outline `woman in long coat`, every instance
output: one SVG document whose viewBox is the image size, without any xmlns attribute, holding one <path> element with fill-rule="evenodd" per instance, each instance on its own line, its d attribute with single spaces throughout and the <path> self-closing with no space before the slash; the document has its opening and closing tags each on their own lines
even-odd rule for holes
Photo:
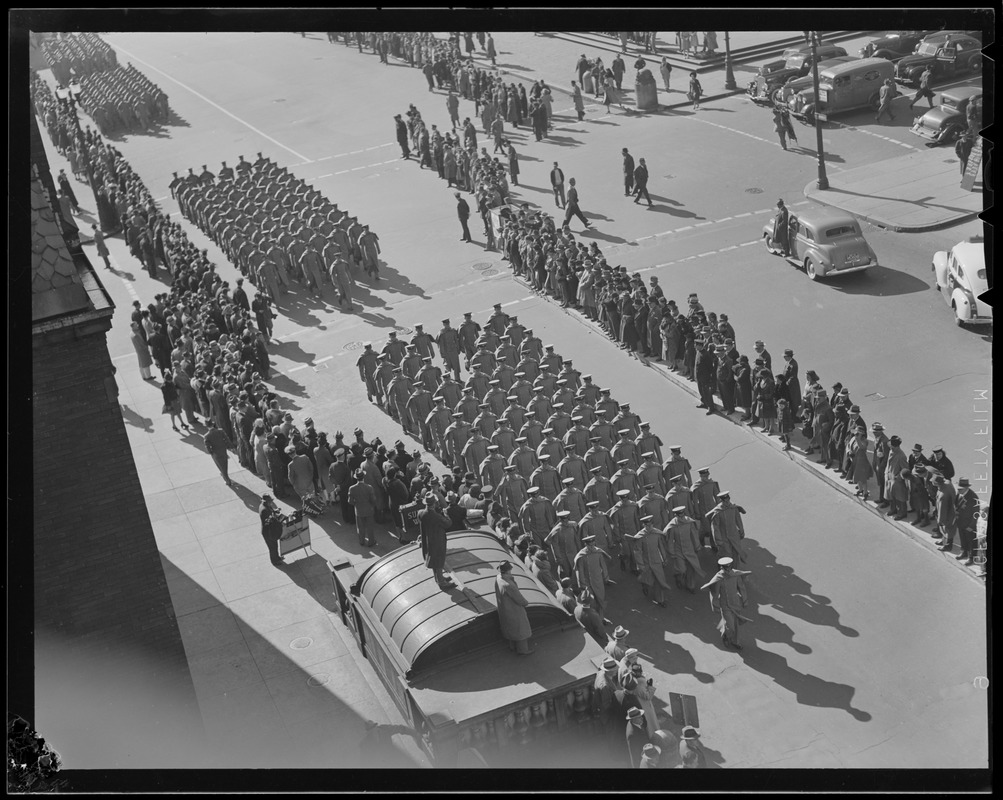
<svg viewBox="0 0 1003 800">
<path fill-rule="evenodd" d="M 314 459 L 322 492 L 326 501 L 333 502 L 333 492 L 334 486 L 331 480 L 330 473 L 330 467 L 334 463 L 334 459 L 327 441 L 327 437 L 325 433 L 321 433 L 318 438 L 318 444 L 314 451 Z"/>
<path fill-rule="evenodd" d="M 636 308 L 630 302 L 628 297 L 621 310 L 620 331 L 620 338 L 625 349 L 629 351 L 635 351 L 639 345 L 640 339 L 635 323 Z"/>
<path fill-rule="evenodd" d="M 868 500 L 868 482 L 873 472 L 872 467 L 868 458 L 866 433 L 861 432 L 856 435 L 849 446 L 853 478 L 857 485 L 857 490 L 856 494 L 864 500 Z"/>
<path fill-rule="evenodd" d="M 265 449 L 267 443 L 265 423 L 264 420 L 260 418 L 254 421 L 254 426 L 251 438 L 251 445 L 254 456 L 255 469 L 258 475 L 263 478 L 270 488 L 272 484 L 267 456 Z"/>
<path fill-rule="evenodd" d="M 748 356 L 742 355 L 733 369 L 735 373 L 736 384 L 736 404 L 745 411 L 746 415 L 751 415 L 752 409 L 752 388 L 751 369 L 748 360 Z"/>
<path fill-rule="evenodd" d="M 150 368 L 153 362 L 147 345 L 140 332 L 140 327 L 138 322 L 131 322 L 131 341 L 136 351 L 139 369 L 144 380 L 153 380 Z"/>
<path fill-rule="evenodd" d="M 834 461 L 837 466 L 841 464 L 844 451 L 849 418 L 845 406 L 839 405 L 834 412 L 834 422 L 829 435 L 825 466 L 827 469 Z"/>
<path fill-rule="evenodd" d="M 178 365 L 174 371 L 174 381 L 177 386 L 180 400 L 181 408 L 189 424 L 194 425 L 199 422 L 195 415 L 196 407 L 196 396 L 191 384 L 191 378 L 183 366 Z"/>
<path fill-rule="evenodd" d="M 521 655 L 528 655 L 531 651 L 528 644 L 532 631 L 525 608 L 528 606 L 528 602 L 518 588 L 512 574 L 511 562 L 505 561 L 498 565 L 498 574 L 495 584 L 495 596 L 502 636 L 509 642 L 509 647 Z"/>
<path fill-rule="evenodd" d="M 286 451 L 291 457 L 287 470 L 287 477 L 297 495 L 303 500 L 314 492 L 313 472 L 313 466 L 309 458 L 303 453 L 297 454 L 294 446 L 290 445 Z"/>
<path fill-rule="evenodd" d="M 762 432 L 769 434 L 773 432 L 776 415 L 776 408 L 774 398 L 774 384 L 769 372 L 765 368 L 760 371 L 759 377 L 753 389 L 755 411 L 755 415 L 762 423 Z"/>
<path fill-rule="evenodd" d="M 508 162 L 512 184 L 518 187 L 518 177 L 520 173 L 518 158 L 518 156 L 514 148 L 510 142 L 507 152 Z"/>
</svg>

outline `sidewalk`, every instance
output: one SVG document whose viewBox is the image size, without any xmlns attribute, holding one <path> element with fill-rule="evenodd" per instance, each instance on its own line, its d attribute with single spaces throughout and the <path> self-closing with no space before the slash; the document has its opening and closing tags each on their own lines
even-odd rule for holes
<svg viewBox="0 0 1003 800">
<path fill-rule="evenodd" d="M 806 185 L 804 193 L 807 198 L 853 214 L 857 218 L 894 231 L 909 232 L 929 231 L 955 224 L 975 216 L 983 210 L 983 196 L 980 191 L 972 192 L 961 189 L 958 162 L 951 149 L 930 149 L 829 175 L 829 190 L 818 190 L 815 180 Z"/>
</svg>

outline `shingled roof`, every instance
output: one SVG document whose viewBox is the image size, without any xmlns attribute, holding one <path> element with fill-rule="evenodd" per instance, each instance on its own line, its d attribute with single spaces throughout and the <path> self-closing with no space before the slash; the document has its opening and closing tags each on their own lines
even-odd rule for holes
<svg viewBox="0 0 1003 800">
<path fill-rule="evenodd" d="M 53 209 L 38 177 L 33 175 L 30 186 L 32 250 L 31 263 L 32 317 L 34 322 L 79 311 L 91 309 L 92 305 L 67 247 Z"/>
</svg>

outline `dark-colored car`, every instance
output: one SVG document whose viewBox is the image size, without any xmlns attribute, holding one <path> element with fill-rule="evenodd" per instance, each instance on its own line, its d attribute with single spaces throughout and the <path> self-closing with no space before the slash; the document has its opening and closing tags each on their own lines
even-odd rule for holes
<svg viewBox="0 0 1003 800">
<path fill-rule="evenodd" d="M 984 94 L 981 87 L 964 86 L 950 89 L 941 93 L 940 104 L 916 119 L 911 129 L 913 133 L 929 140 L 926 146 L 951 145 L 969 128 L 966 114 L 969 103 L 978 103 Z"/>
<path fill-rule="evenodd" d="M 774 91 L 790 80 L 807 75 L 812 67 L 812 50 L 810 46 L 799 46 L 786 49 L 782 55 L 783 63 L 775 61 L 761 66 L 759 75 L 747 88 L 747 95 L 757 104 L 772 105 Z M 835 45 L 823 44 L 817 48 L 817 57 L 820 62 L 825 60 L 848 55 L 844 48 Z"/>
<path fill-rule="evenodd" d="M 934 82 L 956 78 L 958 76 L 979 73 L 982 67 L 981 43 L 975 38 L 962 34 L 949 34 L 941 38 L 929 37 L 919 44 L 914 54 L 901 58 L 896 64 L 896 78 L 899 82 L 914 85 L 918 84 L 921 75 L 927 66 L 932 66 Z"/>
<path fill-rule="evenodd" d="M 864 58 L 871 57 L 879 57 L 894 61 L 912 53 L 916 47 L 923 39 L 925 32 L 921 31 L 888 31 L 884 35 L 870 41 L 859 51 L 859 55 Z"/>
</svg>

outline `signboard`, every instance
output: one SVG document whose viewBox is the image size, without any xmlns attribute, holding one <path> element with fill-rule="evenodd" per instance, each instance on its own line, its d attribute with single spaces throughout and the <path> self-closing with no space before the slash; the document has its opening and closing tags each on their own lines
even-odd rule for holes
<svg viewBox="0 0 1003 800">
<path fill-rule="evenodd" d="M 302 516 L 298 518 L 293 517 L 284 523 L 281 536 L 278 542 L 279 555 L 283 556 L 291 552 L 307 547 L 311 541 L 308 517 Z"/>
<path fill-rule="evenodd" d="M 401 540 L 402 544 L 413 542 L 418 538 L 419 532 L 418 512 L 422 509 L 422 505 L 417 502 L 401 506 L 399 510 L 402 519 L 404 530 Z"/>
<path fill-rule="evenodd" d="M 978 136 L 970 153 L 961 184 L 961 188 L 967 191 L 973 191 L 976 182 L 979 178 L 981 173 L 983 147 L 982 144 L 982 137 Z"/>
</svg>

